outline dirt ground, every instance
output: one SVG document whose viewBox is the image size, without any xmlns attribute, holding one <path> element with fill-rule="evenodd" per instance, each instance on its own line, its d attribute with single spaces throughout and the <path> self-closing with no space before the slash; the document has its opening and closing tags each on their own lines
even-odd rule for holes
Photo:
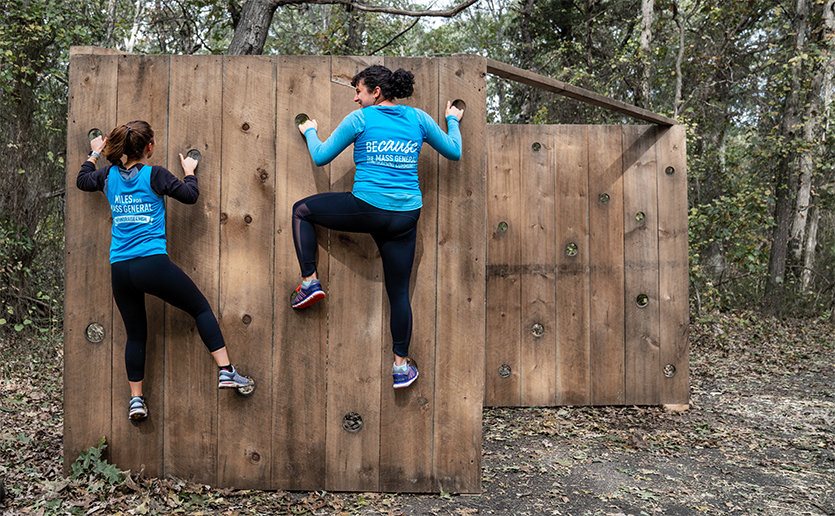
<svg viewBox="0 0 835 516">
<path fill-rule="evenodd" d="M 92 461 L 93 469 L 76 479 L 61 478 L 61 350 L 32 351 L 33 347 L 0 343 L 0 476 L 7 490 L 0 512 L 9 516 L 55 514 L 192 514 L 196 515 L 305 514 L 468 515 L 472 514 L 637 516 L 718 514 L 797 515 L 835 515 L 835 338 L 832 327 L 821 321 L 797 320 L 780 322 L 747 312 L 721 315 L 693 326 L 691 338 L 691 410 L 671 413 L 657 407 L 567 407 L 520 409 L 485 409 L 483 424 L 483 494 L 474 497 L 448 493 L 429 495 L 265 492 L 220 490 L 171 479 L 148 479 L 107 470 L 104 463 Z"/>
</svg>

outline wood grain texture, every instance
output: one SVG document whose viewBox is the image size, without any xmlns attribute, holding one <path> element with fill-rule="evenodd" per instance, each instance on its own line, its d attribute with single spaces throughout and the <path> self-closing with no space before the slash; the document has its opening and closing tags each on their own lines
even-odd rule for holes
<svg viewBox="0 0 835 516">
<path fill-rule="evenodd" d="M 321 134 L 330 134 L 330 57 L 280 57 L 278 61 L 276 135 L 277 139 L 275 220 L 274 311 L 275 339 L 273 354 L 273 390 L 273 489 L 313 490 L 323 488 L 325 478 L 327 335 L 327 299 L 303 310 L 292 310 L 288 298 L 300 282 L 300 270 L 292 236 L 292 211 L 294 203 L 307 196 L 330 190 L 329 166 L 316 167 L 309 155 L 305 141 L 294 122 L 296 115 L 303 113 L 316 120 Z M 328 263 L 328 241 L 326 231 L 319 241 L 318 272 L 323 288 L 327 289 Z"/>
<path fill-rule="evenodd" d="M 520 355 L 521 336 L 522 284 L 521 238 L 525 231 L 523 213 L 522 176 L 528 172 L 522 168 L 520 155 L 521 135 L 516 125 L 496 125 L 487 127 L 487 147 L 491 150 L 487 157 L 487 268 L 486 285 L 487 307 L 484 379 L 485 390 L 484 401 L 485 406 L 520 406 L 520 383 L 522 377 Z"/>
<path fill-rule="evenodd" d="M 516 130 L 520 132 L 521 182 L 521 261 L 523 273 L 521 277 L 521 327 L 520 368 L 521 374 L 520 397 L 522 406 L 546 406 L 555 404 L 557 386 L 556 365 L 557 342 L 556 311 L 557 307 L 556 242 L 561 229 L 557 217 L 557 192 L 556 157 L 561 150 L 556 143 L 553 127 L 538 125 L 522 126 Z"/>
<path fill-rule="evenodd" d="M 222 92 L 223 70 L 222 57 L 216 56 L 172 56 L 171 61 L 171 88 L 168 143 L 165 148 L 172 173 L 182 178 L 179 154 L 185 155 L 193 148 L 202 154 L 196 174 L 201 195 L 195 205 L 185 205 L 175 201 L 168 201 L 167 227 L 169 256 L 194 282 L 208 300 L 216 314 L 219 303 L 219 229 L 220 207 Z M 201 483 L 217 484 L 217 430 L 218 418 L 217 368 L 198 333 L 194 319 L 183 311 L 172 308 L 166 312 L 166 334 L 165 451 L 166 472 L 173 476 Z"/>
<path fill-rule="evenodd" d="M 148 419 L 138 423 L 128 420 L 127 415 L 130 392 L 125 369 L 124 350 L 126 339 L 121 315 L 114 303 L 114 333 L 119 339 L 114 348 L 112 369 L 113 381 L 113 413 L 112 460 L 119 468 L 139 471 L 144 465 L 147 475 L 162 475 L 166 472 L 161 460 L 164 452 L 165 401 L 164 392 L 165 373 L 164 366 L 164 350 L 166 345 L 165 316 L 167 310 L 174 310 L 158 298 L 146 295 L 146 311 L 148 326 L 146 349 L 145 376 L 143 382 L 143 390 L 149 409 Z M 161 147 L 160 151 L 167 147 L 170 56 L 136 56 L 124 55 L 119 58 L 117 124 L 124 124 L 137 120 L 143 120 L 149 123 L 154 131 L 154 138 Z M 148 160 L 149 165 L 169 166 L 165 152 L 155 152 Z"/>
<path fill-rule="evenodd" d="M 379 489 L 381 379 L 383 331 L 388 331 L 388 325 L 383 323 L 383 276 L 379 253 L 370 235 L 331 231 L 328 279 L 329 321 L 327 428 L 327 489 L 339 491 L 375 491 Z M 354 75 L 371 64 L 382 64 L 382 58 L 333 57 L 331 61 L 331 119 L 335 125 L 358 106 L 353 103 L 354 91 L 349 83 Z M 331 192 L 350 191 L 353 184 L 354 166 L 351 152 L 345 151 L 331 163 Z M 358 414 L 362 419 L 362 428 L 356 432 L 347 432 L 342 425 L 343 418 L 350 413 Z"/>
<path fill-rule="evenodd" d="M 630 404 L 688 406 L 686 154 L 683 129 L 646 126 L 486 126 L 485 59 L 468 55 L 436 60 L 402 58 L 94 55 L 76 50 L 71 57 L 67 168 L 65 342 L 65 467 L 102 436 L 108 437 L 110 460 L 120 467 L 228 487 L 303 490 L 476 493 L 481 491 L 481 402 L 493 405 Z M 465 100 L 462 160 L 453 163 L 424 147 L 418 170 L 424 199 L 411 285 L 414 325 L 410 352 L 422 376 L 410 389 L 392 390 L 390 314 L 378 251 L 370 235 L 320 231 L 318 271 L 328 299 L 300 312 L 291 309 L 287 298 L 300 280 L 291 227 L 293 203 L 311 194 L 352 189 L 354 166 L 350 150 L 325 167 L 315 167 L 292 120 L 302 111 L 318 121 L 323 140 L 354 109 L 352 75 L 374 62 L 412 70 L 417 78 L 415 96 L 403 102 L 423 109 L 446 129 L 443 116 L 446 100 Z M 215 306 L 233 363 L 259 383 L 252 398 L 216 389 L 216 369 L 188 316 L 149 296 L 149 336 L 146 382 L 151 418 L 134 426 L 125 417 L 128 390 L 123 357 L 125 335 L 110 292 L 108 256 L 110 215 L 105 196 L 80 192 L 71 186 L 89 148 L 86 132 L 94 126 L 107 133 L 116 124 L 144 118 L 154 126 L 159 149 L 151 160 L 181 176 L 177 153 L 194 147 L 203 154 L 198 174 L 202 196 L 195 207 L 168 202 L 169 253 Z M 83 335 L 90 321 L 105 325 L 105 342 L 92 345 Z M 342 429 L 343 417 L 352 411 L 363 418 L 363 429 L 354 433 Z M 498 366 L 511 365 L 511 379 L 498 379 Z M 569 242 L 578 245 L 576 256 L 565 255 Z M 647 307 L 638 308 L 637 296 L 646 295 Z M 670 378 L 663 374 L 667 364 L 676 369 Z M 502 220 L 509 230 L 498 235 Z"/>
<path fill-rule="evenodd" d="M 594 126 L 589 128 L 589 220 L 590 238 L 589 245 L 590 321 L 590 348 L 593 359 L 591 381 L 591 403 L 597 405 L 619 405 L 624 403 L 624 323 L 623 198 L 622 134 L 619 126 Z"/>
<path fill-rule="evenodd" d="M 438 487 L 447 492 L 472 493 L 481 491 L 481 417 L 484 392 L 484 353 L 486 309 L 485 301 L 486 239 L 486 129 L 485 62 L 483 58 L 462 56 L 445 59 L 441 62 L 439 103 L 445 106 L 447 100 L 462 99 L 466 104 L 466 112 L 461 124 L 463 152 L 459 162 L 441 161 L 439 178 L 437 322 L 439 349 L 436 361 L 436 405 L 434 459 Z"/>
<path fill-rule="evenodd" d="M 118 64 L 117 57 L 78 55 L 70 58 L 66 171 L 66 189 L 64 271 L 65 288 L 64 309 L 64 418 L 63 444 L 64 474 L 68 473 L 79 453 L 96 444 L 101 437 L 111 438 L 111 365 L 114 346 L 119 349 L 113 338 L 113 306 L 110 282 L 109 248 L 110 242 L 110 207 L 103 193 L 81 192 L 76 186 L 77 175 L 90 149 L 88 132 L 95 127 L 105 133 L 116 124 L 116 80 Z M 97 322 L 104 330 L 103 341 L 93 344 L 86 337 L 87 326 Z M 119 378 L 124 379 L 124 368 Z"/>
<path fill-rule="evenodd" d="M 220 302 L 219 317 L 231 361 L 241 373 L 252 377 L 256 383 L 256 391 L 245 398 L 233 390 L 220 391 L 218 401 L 218 483 L 242 488 L 267 489 L 272 486 L 272 386 L 273 300 L 272 283 L 275 212 L 276 114 L 276 66 L 273 58 L 262 56 L 224 58 L 223 108 L 220 249 Z"/>
<path fill-rule="evenodd" d="M 685 128 L 677 125 L 665 130 L 661 130 L 656 144 L 658 160 L 657 165 L 658 195 L 659 206 L 658 217 L 660 332 L 660 403 L 668 405 L 687 405 L 689 401 L 689 298 L 688 239 L 688 217 Z"/>
<path fill-rule="evenodd" d="M 625 373 L 625 400 L 626 404 L 654 405 L 660 402 L 659 379 L 659 310 L 657 178 L 655 149 L 656 128 L 652 126 L 623 126 L 624 204 L 624 261 Z M 638 296 L 646 302 L 645 306 L 639 307 Z"/>
<path fill-rule="evenodd" d="M 558 336 L 557 359 L 557 403 L 569 405 L 587 405 L 590 398 L 591 360 L 589 342 L 590 321 L 589 316 L 589 239 L 588 216 L 588 126 L 556 126 L 556 146 L 559 150 L 560 156 L 556 168 L 558 191 L 556 212 L 558 220 L 556 259 L 557 267 L 557 318 Z M 569 251 L 570 246 L 575 254 L 571 255 Z"/>
<path fill-rule="evenodd" d="M 417 229 L 416 254 L 411 277 L 410 293 L 413 315 L 413 331 L 408 355 L 419 368 L 420 376 L 409 388 L 393 390 L 392 366 L 393 362 L 392 339 L 389 329 L 390 305 L 384 288 L 381 356 L 380 461 L 380 490 L 386 492 L 430 492 L 435 485 L 433 475 L 433 431 L 435 399 L 434 390 L 434 367 L 436 348 L 435 319 L 436 238 L 438 166 L 440 155 L 428 145 L 424 145 L 419 157 L 418 167 L 423 203 Z M 399 58 L 387 57 L 384 65 L 393 71 L 401 68 L 411 71 L 415 77 L 414 93 L 410 98 L 397 101 L 423 110 L 443 126 L 443 111 L 439 112 L 438 89 L 438 61 L 417 58 Z"/>
</svg>

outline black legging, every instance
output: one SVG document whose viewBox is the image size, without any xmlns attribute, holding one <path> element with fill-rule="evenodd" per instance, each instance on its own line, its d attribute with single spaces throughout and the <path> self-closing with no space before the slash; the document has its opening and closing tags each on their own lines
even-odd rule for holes
<svg viewBox="0 0 835 516">
<path fill-rule="evenodd" d="M 190 278 L 164 254 L 111 263 L 112 287 L 114 298 L 122 317 L 127 335 L 127 341 L 125 349 L 125 361 L 129 381 L 136 382 L 144 380 L 145 352 L 147 337 L 147 321 L 145 305 L 145 294 L 151 294 L 186 312 L 194 318 L 201 338 L 211 353 L 224 347 L 225 343 L 216 318 L 207 300 Z"/>
<path fill-rule="evenodd" d="M 315 257 L 317 245 L 314 224 L 333 230 L 370 234 L 379 248 L 382 260 L 385 284 L 391 307 L 390 327 L 395 355 L 407 357 L 412 330 L 412 313 L 409 296 L 410 279 L 416 248 L 416 226 L 420 213 L 420 209 L 409 211 L 390 211 L 377 208 L 357 198 L 350 192 L 338 193 L 322 193 L 308 197 L 297 202 L 293 210 L 293 234 L 295 246 L 303 278 L 315 273 Z"/>
</svg>

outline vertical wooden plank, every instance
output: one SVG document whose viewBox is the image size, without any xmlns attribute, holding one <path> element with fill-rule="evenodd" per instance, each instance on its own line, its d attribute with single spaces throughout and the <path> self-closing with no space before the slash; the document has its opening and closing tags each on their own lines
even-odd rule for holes
<svg viewBox="0 0 835 516">
<path fill-rule="evenodd" d="M 655 126 L 623 126 L 624 243 L 625 293 L 624 303 L 625 331 L 625 400 L 627 404 L 651 405 L 659 403 L 659 329 L 657 187 L 655 146 L 656 130 Z"/>
<path fill-rule="evenodd" d="M 556 167 L 558 190 L 556 211 L 558 224 L 556 257 L 557 269 L 557 316 L 558 336 L 557 363 L 557 402 L 564 405 L 587 405 L 590 398 L 589 297 L 588 167 L 588 126 L 556 126 L 556 148 L 560 148 L 560 156 Z"/>
<path fill-rule="evenodd" d="M 223 92 L 220 258 L 220 321 L 232 362 L 242 373 L 254 378 L 257 390 L 246 398 L 232 390 L 221 392 L 218 401 L 218 484 L 226 486 L 262 489 L 271 488 L 272 445 L 272 388 L 273 290 L 263 286 L 274 284 L 272 275 L 275 213 L 275 158 L 276 75 L 274 59 L 265 56 L 225 57 Z"/>
<path fill-rule="evenodd" d="M 510 125 L 492 125 L 487 127 L 487 210 L 488 229 L 486 294 L 487 306 L 484 379 L 485 391 L 484 404 L 488 406 L 520 406 L 520 384 L 523 374 L 520 366 L 522 282 L 521 239 L 525 229 L 523 215 L 523 207 L 522 178 L 527 172 L 520 164 L 520 126 Z"/>
<path fill-rule="evenodd" d="M 520 133 L 522 181 L 521 185 L 523 213 L 521 243 L 521 262 L 525 268 L 521 278 L 521 389 L 521 405 L 526 406 L 554 405 L 556 398 L 556 356 L 557 350 L 556 305 L 556 250 L 557 235 L 560 230 L 557 226 L 555 157 L 556 151 L 554 126 L 529 125 L 517 127 Z"/>
<path fill-rule="evenodd" d="M 485 87 L 486 67 L 484 59 L 476 56 L 461 56 L 442 60 L 440 67 L 440 87 L 439 104 L 444 105 L 447 100 L 462 99 L 467 107 L 461 126 L 463 145 L 462 159 L 456 163 L 441 159 L 439 182 L 437 303 L 439 352 L 436 361 L 436 402 L 434 462 L 438 487 L 447 492 L 471 493 L 481 491 L 481 421 L 484 390 L 484 365 L 486 269 L 486 107 Z"/>
<path fill-rule="evenodd" d="M 113 311 L 109 258 L 110 232 L 110 209 L 105 196 L 99 193 L 82 192 L 76 188 L 77 174 L 90 149 L 88 132 L 95 127 L 106 133 L 116 124 L 116 107 L 118 58 L 110 56 L 72 55 L 70 59 L 66 177 L 65 240 L 64 393 L 64 471 L 66 475 L 79 453 L 96 444 L 101 437 L 111 438 L 111 367 L 114 344 L 112 328 Z M 87 340 L 87 327 L 94 323 L 102 327 L 101 341 L 95 343 Z M 118 379 L 124 382 L 124 367 Z"/>
<path fill-rule="evenodd" d="M 178 154 L 194 149 L 200 152 L 201 157 L 196 174 L 201 196 L 195 205 L 185 205 L 175 201 L 168 203 L 167 227 L 169 256 L 198 286 L 217 314 L 218 305 L 218 282 L 221 152 L 222 58 L 218 56 L 172 56 L 171 61 L 170 107 L 168 144 L 165 149 L 172 172 L 182 178 L 182 170 Z M 217 481 L 217 368 L 198 333 L 193 319 L 183 311 L 171 308 L 166 312 L 166 333 L 168 337 L 165 352 L 166 376 L 165 411 L 165 462 L 167 474 L 196 482 L 215 485 Z"/>
<path fill-rule="evenodd" d="M 687 190 L 685 129 L 682 125 L 660 129 L 661 134 L 656 144 L 657 153 L 658 205 L 660 336 L 660 402 L 666 405 L 681 405 L 686 407 L 689 403 L 689 297 Z"/>
<path fill-rule="evenodd" d="M 325 484 L 327 333 L 327 299 L 303 310 L 292 310 L 288 297 L 300 282 L 300 272 L 292 235 L 292 209 L 295 202 L 305 197 L 330 190 L 329 167 L 316 167 L 310 158 L 304 138 L 298 131 L 294 121 L 297 115 L 303 113 L 317 120 L 320 134 L 330 134 L 330 57 L 286 57 L 278 60 L 276 135 L 277 148 L 276 155 L 275 261 L 274 308 L 275 340 L 273 355 L 273 489 L 308 490 L 321 489 Z M 326 232 L 319 242 L 318 271 L 321 280 L 326 289 L 328 266 L 328 240 Z"/>
<path fill-rule="evenodd" d="M 425 492 L 433 490 L 432 463 L 432 438 L 435 402 L 433 366 L 436 352 L 435 315 L 436 232 L 438 153 L 425 144 L 419 157 L 418 170 L 423 200 L 417 235 L 416 254 L 412 272 L 410 290 L 413 315 L 413 331 L 408 354 L 420 369 L 419 379 L 407 389 L 393 389 L 391 370 L 393 363 L 392 339 L 389 329 L 390 307 L 384 287 L 383 298 L 384 316 L 382 320 L 380 438 L 380 490 L 386 492 Z M 410 98 L 396 101 L 421 109 L 443 125 L 443 113 L 438 113 L 438 62 L 429 58 L 385 58 L 385 66 L 394 71 L 400 68 L 411 71 L 415 77 L 414 93 Z"/>
<path fill-rule="evenodd" d="M 146 309 L 148 324 L 148 333 L 143 391 L 149 408 L 149 417 L 141 422 L 130 421 L 127 417 L 127 409 L 130 393 L 125 370 L 124 355 L 124 344 L 126 340 L 122 319 L 114 302 L 114 332 L 118 345 L 113 347 L 113 424 L 112 455 L 113 463 L 123 469 L 139 470 L 144 466 L 147 475 L 162 476 L 165 472 L 163 465 L 164 398 L 165 373 L 163 360 L 165 341 L 165 313 L 169 308 L 160 299 L 146 295 Z M 154 131 L 156 141 L 162 148 L 149 159 L 148 164 L 168 167 L 166 152 L 161 150 L 167 148 L 169 77 L 170 56 L 141 56 L 125 55 L 119 59 L 117 124 L 124 124 L 137 120 L 143 120 L 149 123 Z"/>
<path fill-rule="evenodd" d="M 620 126 L 590 126 L 589 131 L 589 152 L 590 286 L 590 317 L 591 323 L 590 344 L 592 361 L 591 390 L 591 403 L 597 405 L 619 405 L 624 403 L 624 279 L 623 192 L 622 135 Z"/>
<path fill-rule="evenodd" d="M 381 352 L 383 333 L 389 329 L 382 324 L 383 296 L 382 267 L 378 251 L 370 235 L 331 231 L 328 277 L 328 333 L 327 466 L 326 489 L 342 491 L 375 491 L 379 489 L 381 366 Z M 382 59 L 342 57 L 332 57 L 331 62 L 331 118 L 333 128 L 358 105 L 353 104 L 354 90 L 349 84 L 354 75 L 371 64 L 382 64 Z M 338 192 L 350 191 L 353 184 L 354 166 L 350 147 L 331 163 L 331 191 Z M 350 413 L 358 414 L 363 420 L 360 431 L 350 432 L 343 428 L 343 418 Z M 320 134 L 324 138 L 330 134 Z"/>
</svg>

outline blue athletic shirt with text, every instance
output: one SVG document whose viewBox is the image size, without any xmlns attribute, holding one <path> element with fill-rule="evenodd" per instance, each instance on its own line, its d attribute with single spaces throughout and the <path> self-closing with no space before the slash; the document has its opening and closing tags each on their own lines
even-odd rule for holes
<svg viewBox="0 0 835 516">
<path fill-rule="evenodd" d="M 142 257 L 167 253 L 167 244 L 165 230 L 165 206 L 164 199 L 156 194 L 151 187 L 151 166 L 146 165 L 132 178 L 126 179 L 121 176 L 118 167 L 114 165 L 109 170 L 105 193 L 109 202 L 113 219 L 110 258 L 111 263 Z"/>
<path fill-rule="evenodd" d="M 354 146 L 353 156 L 356 169 L 352 193 L 358 198 L 378 208 L 393 211 L 410 211 L 423 207 L 417 171 L 418 158 L 423 142 L 428 143 L 444 157 L 456 161 L 460 159 L 462 146 L 458 120 L 454 115 L 447 116 L 448 135 L 425 111 L 404 105 L 392 106 L 371 106 L 354 111 L 345 117 L 330 137 L 324 143 L 319 140 L 316 130 L 308 129 L 305 134 L 310 154 L 317 166 L 322 166 L 330 162 L 353 142 Z"/>
</svg>

